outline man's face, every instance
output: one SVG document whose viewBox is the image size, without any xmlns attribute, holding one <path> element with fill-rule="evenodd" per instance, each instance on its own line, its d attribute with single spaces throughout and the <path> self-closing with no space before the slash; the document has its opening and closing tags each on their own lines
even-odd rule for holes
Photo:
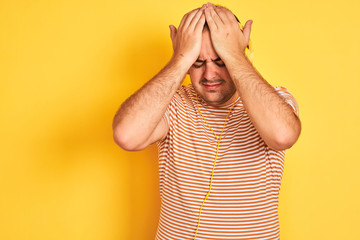
<svg viewBox="0 0 360 240">
<path fill-rule="evenodd" d="M 231 103 L 233 97 L 236 91 L 236 87 L 231 79 L 226 67 L 215 51 L 212 44 L 209 30 L 205 28 L 202 34 L 202 42 L 200 54 L 198 58 L 191 68 L 189 69 L 189 73 L 192 84 L 197 94 L 209 104 L 215 106 L 220 106 L 225 105 Z"/>
</svg>

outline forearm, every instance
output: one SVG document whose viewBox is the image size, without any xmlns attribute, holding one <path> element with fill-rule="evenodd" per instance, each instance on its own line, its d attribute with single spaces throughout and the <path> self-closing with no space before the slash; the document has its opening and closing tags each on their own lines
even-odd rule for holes
<svg viewBox="0 0 360 240">
<path fill-rule="evenodd" d="M 184 16 L 177 30 L 175 26 L 170 25 L 170 36 L 172 40 L 174 52 L 171 60 L 160 72 L 127 100 L 122 105 L 116 114 L 113 121 L 113 130 L 114 140 L 122 147 L 127 150 L 139 150 L 156 141 L 165 136 L 168 129 L 168 125 L 161 120 L 173 96 L 176 92 L 183 80 L 190 67 L 195 61 L 199 54 L 201 46 L 202 29 L 205 22 L 205 17 L 203 14 L 203 8 L 199 9 L 195 9 Z"/>
<path fill-rule="evenodd" d="M 131 149 L 135 149 L 140 145 L 144 144 L 149 138 L 161 120 L 173 96 L 181 84 L 186 74 L 187 70 L 178 60 L 172 59 L 160 72 L 135 93 L 126 100 L 121 106 L 114 117 L 113 124 L 114 137 L 116 142 L 126 148 Z"/>
<path fill-rule="evenodd" d="M 241 55 L 226 63 L 230 74 L 236 86 L 238 92 L 243 102 L 245 108 L 253 124 L 267 145 L 272 148 L 278 150 L 283 150 L 291 147 L 296 141 L 300 133 L 301 129 L 300 121 L 289 104 L 279 95 L 271 85 L 266 82 L 256 70 L 245 56 Z"/>
</svg>

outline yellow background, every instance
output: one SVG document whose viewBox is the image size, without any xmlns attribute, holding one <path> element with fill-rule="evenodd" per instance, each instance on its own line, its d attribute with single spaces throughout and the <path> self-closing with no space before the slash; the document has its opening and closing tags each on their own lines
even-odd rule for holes
<svg viewBox="0 0 360 240">
<path fill-rule="evenodd" d="M 159 197 L 157 159 L 157 148 L 153 146 L 141 152 L 124 152 L 112 140 L 112 119 L 121 102 L 159 71 L 172 55 L 168 24 L 178 25 L 184 13 L 206 2 L 193 0 L 177 1 L 144 1 L 76 0 L 52 1 L 44 0 L 30 1 L 2 0 L 0 4 L 0 114 L 0 239 L 61 240 L 77 240 L 154 239 L 159 213 Z M 355 0 L 334 1 L 322 0 L 287 1 L 283 0 L 240 1 L 230 0 L 217 3 L 230 7 L 243 23 L 248 19 L 254 19 L 252 37 L 254 52 L 254 65 L 271 84 L 286 86 L 298 100 L 303 129 L 299 141 L 287 154 L 280 198 L 280 223 L 282 240 L 359 239 L 360 207 L 359 155 L 360 117 L 360 69 L 359 59 L 360 27 L 359 2 Z"/>
</svg>

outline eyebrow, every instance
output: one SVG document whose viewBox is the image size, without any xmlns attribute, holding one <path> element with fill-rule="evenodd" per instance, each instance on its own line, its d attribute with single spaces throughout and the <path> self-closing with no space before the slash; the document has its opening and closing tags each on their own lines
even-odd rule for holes
<svg viewBox="0 0 360 240">
<path fill-rule="evenodd" d="M 204 60 L 202 60 L 198 58 L 196 61 L 196 62 L 201 63 L 207 62 Z M 216 61 L 214 62 L 219 61 L 222 60 L 220 59 L 222 58 L 218 57 L 217 58 L 213 60 L 213 59 L 210 61 Z"/>
</svg>

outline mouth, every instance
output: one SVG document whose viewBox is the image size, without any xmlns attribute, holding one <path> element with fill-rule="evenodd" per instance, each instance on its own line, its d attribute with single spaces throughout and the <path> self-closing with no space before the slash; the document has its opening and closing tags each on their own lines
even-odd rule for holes
<svg viewBox="0 0 360 240">
<path fill-rule="evenodd" d="M 223 82 L 222 81 L 212 82 L 205 81 L 201 83 L 206 89 L 211 90 L 218 89 L 216 88 L 220 87 L 220 84 L 221 86 Z"/>
</svg>

